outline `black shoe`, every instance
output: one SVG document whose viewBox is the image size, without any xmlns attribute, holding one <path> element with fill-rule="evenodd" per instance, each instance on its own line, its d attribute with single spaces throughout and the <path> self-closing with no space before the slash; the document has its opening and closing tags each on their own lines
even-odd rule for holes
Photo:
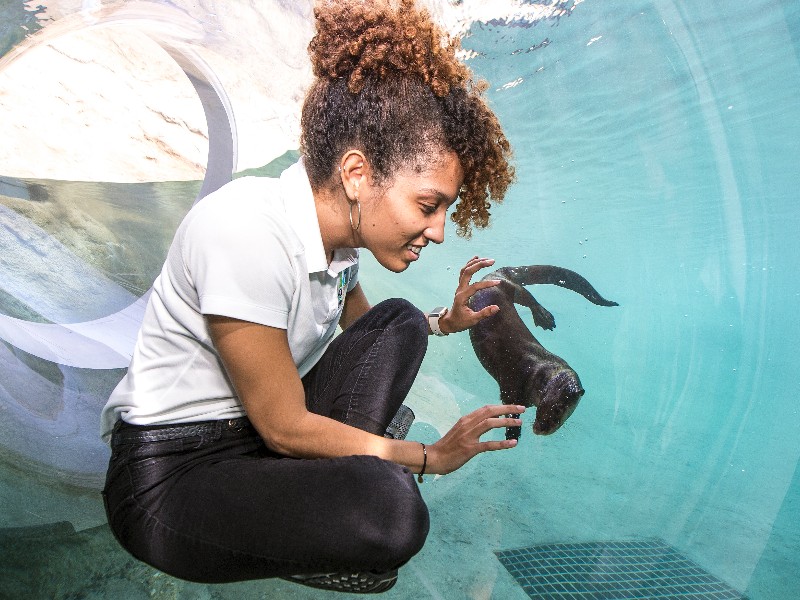
<svg viewBox="0 0 800 600">
<path fill-rule="evenodd" d="M 370 572 L 354 573 L 345 572 L 339 573 L 327 573 L 303 575 L 297 575 L 282 577 L 284 580 L 314 588 L 351 593 L 381 593 L 390 589 L 395 585 L 398 575 L 397 569 L 383 573 L 374 573 Z"/>
<path fill-rule="evenodd" d="M 384 437 L 402 440 L 406 437 L 411 426 L 415 418 L 415 416 L 411 408 L 403 404 L 402 404 L 386 430 Z"/>
</svg>

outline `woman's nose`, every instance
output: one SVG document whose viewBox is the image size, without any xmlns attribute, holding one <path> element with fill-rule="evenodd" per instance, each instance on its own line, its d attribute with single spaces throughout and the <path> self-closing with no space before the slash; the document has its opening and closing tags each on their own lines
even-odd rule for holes
<svg viewBox="0 0 800 600">
<path fill-rule="evenodd" d="M 431 223 L 424 233 L 425 237 L 432 242 L 438 244 L 442 243 L 444 240 L 444 233 L 446 213 L 445 211 L 441 211 L 440 215 L 438 211 L 435 217 L 435 221 Z"/>
</svg>

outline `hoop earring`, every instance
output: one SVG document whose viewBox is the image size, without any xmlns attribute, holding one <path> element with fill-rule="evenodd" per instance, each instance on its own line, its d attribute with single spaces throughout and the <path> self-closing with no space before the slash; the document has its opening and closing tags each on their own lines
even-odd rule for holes
<svg viewBox="0 0 800 600">
<path fill-rule="evenodd" d="M 352 207 L 353 209 L 353 204 L 350 205 L 349 216 L 352 230 L 357 232 L 359 230 L 361 221 L 361 207 L 360 202 L 357 197 L 355 200 L 355 206 L 357 207 L 358 215 L 358 219 L 357 223 L 353 224 L 353 214 Z"/>
</svg>

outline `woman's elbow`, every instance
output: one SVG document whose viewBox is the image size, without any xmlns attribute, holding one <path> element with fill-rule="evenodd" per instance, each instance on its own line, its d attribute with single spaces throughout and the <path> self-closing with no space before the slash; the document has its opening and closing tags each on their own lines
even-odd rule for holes
<svg viewBox="0 0 800 600">
<path fill-rule="evenodd" d="M 254 422 L 255 427 L 267 448 L 271 451 L 280 455 L 295 458 L 306 458 L 311 456 L 308 446 L 307 441 L 310 437 L 302 425 L 296 422 L 289 424 L 283 424 L 271 422 L 255 424 Z"/>
</svg>

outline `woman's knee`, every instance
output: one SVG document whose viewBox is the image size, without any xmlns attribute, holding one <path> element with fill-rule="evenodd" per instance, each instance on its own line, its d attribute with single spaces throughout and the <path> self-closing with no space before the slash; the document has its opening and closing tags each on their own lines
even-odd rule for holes
<svg viewBox="0 0 800 600">
<path fill-rule="evenodd" d="M 390 514 L 397 525 L 389 530 L 384 549 L 387 566 L 395 568 L 406 563 L 421 550 L 426 540 L 429 530 L 429 515 L 427 506 L 417 490 L 413 493 L 395 496 Z"/>
<path fill-rule="evenodd" d="M 374 463 L 373 478 L 377 474 L 378 480 L 371 478 L 372 496 L 372 505 L 361 522 L 359 529 L 362 535 L 361 549 L 370 559 L 370 568 L 377 570 L 388 570 L 404 564 L 420 551 L 424 544 L 429 530 L 429 515 L 427 507 L 408 468 L 372 457 L 368 457 Z"/>
<path fill-rule="evenodd" d="M 402 327 L 408 329 L 411 335 L 415 335 L 422 339 L 427 340 L 428 330 L 428 326 L 427 321 L 423 312 L 407 300 L 400 298 L 390 298 L 379 303 L 372 308 L 377 314 L 381 315 L 386 320 L 384 327 Z"/>
<path fill-rule="evenodd" d="M 388 546 L 387 561 L 396 567 L 406 563 L 421 550 L 427 538 L 429 530 L 429 515 L 427 506 L 417 491 L 417 494 L 398 501 L 396 505 L 398 515 L 397 519 L 399 523 L 406 523 L 407 527 L 399 527 L 394 531 Z"/>
<path fill-rule="evenodd" d="M 416 307 L 406 300 L 395 298 L 386 300 L 372 308 L 385 319 L 381 327 L 385 332 L 383 345 L 396 348 L 398 355 L 393 359 L 401 361 L 405 360 L 415 363 L 421 361 L 427 351 L 428 337 L 428 324 L 424 314 Z M 384 352 L 392 352 L 388 348 L 384 348 Z"/>
</svg>

